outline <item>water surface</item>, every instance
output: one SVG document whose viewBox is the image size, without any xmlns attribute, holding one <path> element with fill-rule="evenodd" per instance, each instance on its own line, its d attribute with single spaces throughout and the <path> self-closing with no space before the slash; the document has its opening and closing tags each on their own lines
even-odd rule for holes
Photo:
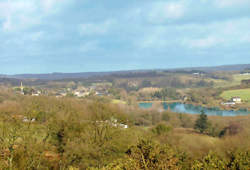
<svg viewBox="0 0 250 170">
<path fill-rule="evenodd" d="M 144 109 L 148 109 L 152 107 L 152 103 L 139 103 L 139 107 Z"/>
<path fill-rule="evenodd" d="M 187 104 L 176 102 L 178 103 L 164 103 L 166 102 L 162 103 L 164 109 L 166 110 L 170 109 L 173 112 L 179 113 L 196 114 L 200 114 L 202 110 L 203 111 L 208 115 L 227 116 L 247 115 L 250 114 L 250 111 L 246 110 L 248 109 L 232 110 L 222 110 L 218 108 L 214 107 L 215 108 L 208 108 L 200 106 L 196 106 L 191 104 Z M 153 103 L 139 103 L 139 107 L 142 108 L 147 109 L 152 107 Z"/>
</svg>

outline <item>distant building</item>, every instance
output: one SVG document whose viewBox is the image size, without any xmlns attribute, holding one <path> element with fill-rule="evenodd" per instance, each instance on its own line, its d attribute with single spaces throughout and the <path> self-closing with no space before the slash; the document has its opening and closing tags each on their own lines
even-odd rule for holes
<svg viewBox="0 0 250 170">
<path fill-rule="evenodd" d="M 128 128 L 128 125 L 124 124 L 119 124 L 120 127 L 126 129 Z"/>
<path fill-rule="evenodd" d="M 68 94 L 65 92 L 58 92 L 54 95 L 58 98 L 64 97 Z"/>
<path fill-rule="evenodd" d="M 80 97 L 84 97 L 90 94 L 90 92 L 86 91 L 87 92 L 83 91 L 75 91 L 74 94 L 75 96 Z"/>
<path fill-rule="evenodd" d="M 116 119 L 112 117 L 111 118 L 110 120 L 100 121 L 96 121 L 96 123 L 101 124 L 108 124 L 114 127 L 125 129 L 129 128 L 130 127 L 126 124 L 120 123 L 118 123 L 117 119 Z"/>
<path fill-rule="evenodd" d="M 242 101 L 240 97 L 233 97 L 232 96 L 231 101 L 237 103 L 241 103 L 241 101 Z"/>
<path fill-rule="evenodd" d="M 40 96 L 41 95 L 41 91 L 33 91 L 32 94 L 32 96 Z"/>
<path fill-rule="evenodd" d="M 68 94 L 66 92 L 62 92 L 61 94 L 60 92 L 60 96 L 64 97 Z"/>
<path fill-rule="evenodd" d="M 21 80 L 20 86 L 21 94 L 24 95 L 24 89 L 22 81 Z"/>
<path fill-rule="evenodd" d="M 26 117 L 24 117 L 23 120 L 23 122 L 35 122 L 37 120 L 34 118 L 30 118 L 30 119 Z"/>
<path fill-rule="evenodd" d="M 98 96 L 104 96 L 105 93 L 97 91 L 94 93 Z"/>
<path fill-rule="evenodd" d="M 242 73 L 239 75 L 250 75 L 250 73 L 246 72 L 248 73 Z"/>
<path fill-rule="evenodd" d="M 228 106 L 235 105 L 237 103 L 233 102 L 223 102 L 220 104 Z"/>
<path fill-rule="evenodd" d="M 183 101 L 187 101 L 188 99 L 188 97 L 187 96 L 183 96 Z"/>
</svg>

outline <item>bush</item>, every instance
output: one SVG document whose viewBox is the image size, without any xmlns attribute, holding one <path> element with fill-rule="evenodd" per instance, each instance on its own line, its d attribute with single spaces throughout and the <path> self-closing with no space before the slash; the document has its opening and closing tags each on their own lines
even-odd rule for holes
<svg viewBox="0 0 250 170">
<path fill-rule="evenodd" d="M 152 129 L 152 131 L 153 133 L 158 135 L 162 135 L 166 134 L 172 130 L 172 128 L 171 127 L 166 125 L 167 124 L 161 123 L 157 125 L 157 126 Z"/>
<path fill-rule="evenodd" d="M 227 168 L 227 164 L 226 161 L 225 161 L 217 156 L 217 155 L 213 153 L 210 153 L 202 159 L 200 160 L 195 160 L 193 164 L 191 169 L 194 170 L 217 170 L 215 169 L 220 170 L 225 169 Z"/>
<path fill-rule="evenodd" d="M 250 151 L 241 152 L 237 151 L 235 152 L 230 153 L 230 160 L 228 164 L 228 167 L 231 169 L 241 170 L 242 168 L 242 170 L 249 169 L 250 165 Z"/>
<path fill-rule="evenodd" d="M 132 169 L 158 170 L 165 169 L 169 169 L 169 170 L 173 169 L 175 170 L 182 169 L 183 165 L 183 161 L 186 159 L 185 154 L 181 153 L 179 153 L 169 146 L 168 145 L 164 145 L 162 146 L 150 140 L 140 140 L 137 145 L 133 146 L 126 152 L 128 157 L 129 158 L 136 162 L 134 163 L 135 167 L 129 167 Z"/>
</svg>

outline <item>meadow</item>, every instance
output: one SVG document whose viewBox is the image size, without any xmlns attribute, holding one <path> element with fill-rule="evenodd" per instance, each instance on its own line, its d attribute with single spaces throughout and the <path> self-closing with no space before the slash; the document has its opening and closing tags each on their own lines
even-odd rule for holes
<svg viewBox="0 0 250 170">
<path fill-rule="evenodd" d="M 229 100 L 233 97 L 237 96 L 241 97 L 242 100 L 246 102 L 250 102 L 250 88 L 246 89 L 244 89 L 230 90 L 224 91 L 221 95 L 221 97 L 227 100 Z"/>
<path fill-rule="evenodd" d="M 240 85 L 242 80 L 246 80 L 250 79 L 250 75 L 234 74 L 232 76 L 232 80 L 228 81 L 230 80 L 214 79 L 208 78 L 207 80 L 213 81 L 214 83 L 214 87 L 231 87 Z"/>
</svg>

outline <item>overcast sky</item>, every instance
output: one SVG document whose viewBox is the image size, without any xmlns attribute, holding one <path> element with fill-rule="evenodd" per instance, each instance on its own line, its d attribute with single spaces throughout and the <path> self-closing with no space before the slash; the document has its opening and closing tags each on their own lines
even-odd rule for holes
<svg viewBox="0 0 250 170">
<path fill-rule="evenodd" d="M 31 73 L 68 72 L 104 71 L 121 70 L 165 68 L 220 65 L 227 64 L 250 64 L 250 0 L 166 0 L 162 1 L 158 0 L 0 0 L 0 74 Z"/>
</svg>

